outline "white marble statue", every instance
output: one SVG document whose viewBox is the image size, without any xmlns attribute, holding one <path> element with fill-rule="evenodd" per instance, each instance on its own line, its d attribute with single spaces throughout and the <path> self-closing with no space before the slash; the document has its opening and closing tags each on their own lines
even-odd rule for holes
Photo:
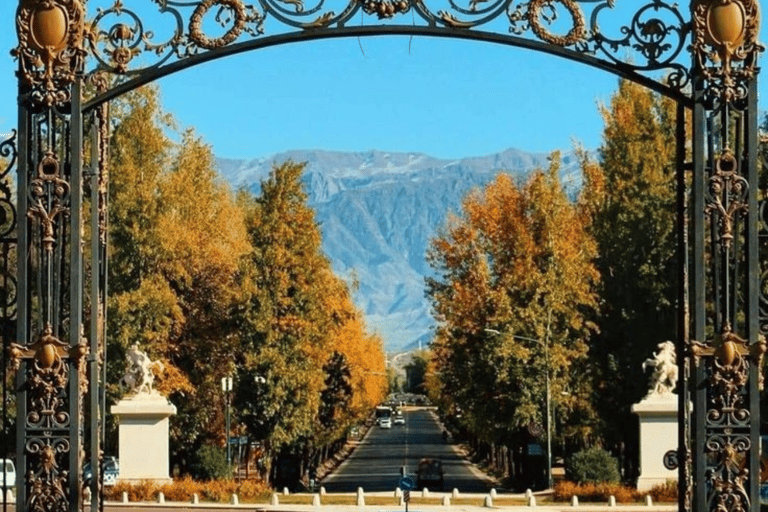
<svg viewBox="0 0 768 512">
<path fill-rule="evenodd" d="M 129 349 L 126 354 L 127 367 L 126 372 L 121 381 L 129 390 L 129 394 L 138 395 L 146 395 L 157 394 L 153 388 L 154 378 L 153 368 L 157 368 L 161 370 L 163 367 L 162 363 L 150 360 L 146 353 L 140 350 L 138 344 L 134 343 Z"/>
<path fill-rule="evenodd" d="M 647 397 L 648 398 L 666 396 L 672 394 L 676 385 L 678 377 L 678 368 L 676 362 L 676 356 L 674 344 L 669 340 L 658 345 L 659 351 L 655 353 L 653 358 L 650 358 L 643 362 L 642 367 L 644 371 L 649 366 L 654 368 Z"/>
</svg>

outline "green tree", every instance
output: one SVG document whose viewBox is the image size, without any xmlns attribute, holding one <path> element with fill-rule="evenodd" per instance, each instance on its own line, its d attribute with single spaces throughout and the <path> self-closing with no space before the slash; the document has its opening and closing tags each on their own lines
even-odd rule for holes
<svg viewBox="0 0 768 512">
<path fill-rule="evenodd" d="M 585 196 L 593 219 L 591 229 L 599 247 L 597 263 L 602 277 L 600 322 L 601 332 L 592 345 L 590 357 L 598 374 L 594 396 L 605 424 L 604 439 L 609 447 L 629 447 L 623 458 L 624 468 L 631 473 L 636 468 L 637 422 L 629 408 L 648 391 L 640 363 L 655 350 L 658 343 L 674 338 L 676 273 L 675 244 L 675 193 L 674 166 L 675 160 L 674 103 L 638 85 L 622 80 L 609 105 L 601 107 L 605 127 L 597 163 L 584 156 L 582 160 L 585 178 Z"/>
<path fill-rule="evenodd" d="M 179 413 L 171 423 L 172 456 L 180 460 L 191 461 L 193 452 L 205 441 L 223 444 L 223 424 L 218 387 L 219 378 L 226 372 L 238 340 L 238 331 L 231 314 L 243 300 L 247 285 L 241 277 L 241 260 L 250 247 L 245 231 L 244 214 L 229 191 L 218 179 L 210 149 L 190 130 L 181 135 L 181 144 L 174 144 L 169 135 L 174 128 L 173 120 L 160 108 L 157 89 L 145 88 L 125 96 L 114 110 L 116 126 L 111 142 L 110 269 L 109 323 L 108 330 L 110 396 L 115 400 L 123 393 L 116 384 L 122 374 L 125 349 L 134 342 L 165 366 L 156 386 L 177 404 Z"/>
<path fill-rule="evenodd" d="M 323 367 L 330 351 L 327 333 L 331 318 L 324 303 L 324 287 L 330 276 L 330 263 L 321 250 L 321 234 L 301 181 L 304 165 L 288 162 L 272 169 L 269 177 L 261 183 L 261 194 L 254 198 L 244 198 L 248 203 L 247 227 L 252 247 L 248 257 L 249 277 L 256 285 L 244 314 L 245 337 L 240 368 L 248 377 L 264 379 L 260 386 L 245 378 L 238 389 L 237 402 L 244 412 L 249 433 L 253 438 L 263 440 L 269 456 L 274 456 L 296 443 L 313 437 L 320 407 L 320 399 L 324 381 Z"/>
<path fill-rule="evenodd" d="M 407 392 L 412 393 L 425 394 L 425 378 L 427 371 L 428 363 L 430 356 L 429 352 L 424 350 L 413 353 L 410 361 L 405 367 L 406 374 Z"/>
</svg>

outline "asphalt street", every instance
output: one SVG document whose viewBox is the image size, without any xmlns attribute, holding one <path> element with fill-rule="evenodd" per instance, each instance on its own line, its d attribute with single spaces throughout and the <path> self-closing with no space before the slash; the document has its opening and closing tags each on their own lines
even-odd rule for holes
<svg viewBox="0 0 768 512">
<path fill-rule="evenodd" d="M 441 427 L 433 413 L 427 409 L 413 409 L 404 411 L 405 425 L 394 425 L 390 430 L 375 426 L 370 429 L 365 437 L 349 458 L 332 473 L 325 477 L 321 483 L 328 492 L 355 492 L 359 486 L 366 491 L 391 491 L 396 488 L 401 477 L 401 468 L 405 465 L 407 474 L 415 479 L 419 461 L 423 458 L 439 459 L 442 463 L 444 474 L 444 482 L 443 489 L 429 489 L 435 491 L 450 491 L 455 488 L 462 492 L 487 492 L 492 486 L 491 482 L 460 454 L 455 447 L 443 439 Z"/>
</svg>

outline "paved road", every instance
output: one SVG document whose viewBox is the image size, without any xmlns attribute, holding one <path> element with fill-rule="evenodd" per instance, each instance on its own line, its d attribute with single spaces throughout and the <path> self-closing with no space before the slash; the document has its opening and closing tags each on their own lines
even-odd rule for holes
<svg viewBox="0 0 768 512">
<path fill-rule="evenodd" d="M 321 483 L 328 492 L 353 492 L 360 486 L 366 491 L 393 491 L 399 482 L 401 466 L 406 466 L 408 475 L 415 476 L 418 463 L 421 458 L 436 458 L 442 461 L 444 472 L 444 490 L 449 491 L 455 488 L 462 492 L 487 492 L 492 485 L 448 443 L 442 438 L 442 430 L 433 413 L 425 409 L 405 410 L 405 425 L 393 426 L 390 430 L 374 426 L 348 459 L 334 472 L 326 477 Z M 429 489 L 437 491 L 441 489 Z"/>
</svg>

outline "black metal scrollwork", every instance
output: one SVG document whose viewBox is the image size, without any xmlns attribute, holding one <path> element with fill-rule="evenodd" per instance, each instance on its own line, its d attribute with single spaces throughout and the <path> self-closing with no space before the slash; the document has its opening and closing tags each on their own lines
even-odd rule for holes
<svg viewBox="0 0 768 512">
<path fill-rule="evenodd" d="M 115 74 L 115 84 L 206 52 L 219 52 L 235 44 L 269 35 L 299 34 L 316 35 L 318 31 L 330 31 L 365 24 L 363 17 L 354 16 L 360 11 L 376 18 L 391 28 L 397 16 L 412 12 L 408 25 L 448 31 L 482 29 L 495 32 L 506 22 L 506 33 L 533 40 L 578 54 L 587 54 L 603 60 L 608 64 L 636 71 L 677 91 L 682 91 L 689 83 L 688 62 L 680 62 L 690 29 L 677 5 L 658 0 L 642 5 L 626 23 L 615 28 L 616 38 L 603 31 L 599 22 L 603 14 L 615 20 L 613 0 L 598 2 L 570 0 L 529 0 L 517 3 L 512 0 L 437 0 L 433 6 L 422 0 L 349 0 L 331 5 L 329 0 L 273 0 L 261 0 L 250 5 L 242 0 L 154 1 L 158 8 L 151 22 L 163 24 L 163 40 L 158 41 L 157 32 L 146 27 L 143 17 L 116 0 L 111 7 L 96 9 L 85 38 L 98 67 L 87 72 Z"/>
<path fill-rule="evenodd" d="M 732 333 L 730 325 L 726 323 L 717 348 L 707 360 L 708 373 L 707 406 L 705 423 L 707 433 L 703 451 L 706 455 L 707 501 L 712 504 L 711 510 L 718 512 L 740 510 L 745 512 L 749 510 L 750 498 L 747 489 L 747 483 L 749 478 L 750 436 L 751 413 L 745 400 L 749 378 L 750 357 L 743 355 L 749 353 L 745 340 Z"/>
<path fill-rule="evenodd" d="M 0 239 L 4 239 L 11 236 L 14 232 L 16 225 L 17 210 L 13 201 L 13 196 L 11 188 L 10 174 L 15 167 L 17 155 L 15 142 L 16 140 L 16 131 L 14 130 L 10 137 L 0 142 L 0 162 L 5 161 L 3 166 L 0 170 Z"/>
<path fill-rule="evenodd" d="M 759 314 L 760 332 L 764 335 L 768 334 L 768 265 L 763 261 L 760 275 L 759 298 Z M 768 250 L 768 191 L 763 191 L 763 197 L 759 203 L 758 215 L 759 221 L 759 233 L 760 249 L 763 254 Z"/>
<path fill-rule="evenodd" d="M 749 190 L 749 185 L 745 178 L 738 173 L 738 163 L 730 149 L 726 148 L 715 162 L 715 174 L 710 178 L 707 193 L 707 200 L 706 213 L 716 213 L 719 221 L 719 238 L 723 248 L 727 249 L 731 247 L 734 236 L 734 225 L 739 218 L 747 214 L 747 194 Z"/>
<path fill-rule="evenodd" d="M 60 468 L 67 467 L 63 460 L 70 452 L 70 441 L 64 437 L 54 437 L 44 439 L 36 438 L 28 440 L 25 447 L 29 456 L 37 459 L 36 470 L 26 475 L 28 484 L 31 490 L 31 498 L 27 509 L 33 512 L 47 512 L 55 510 L 67 510 L 69 503 L 66 492 L 68 472 Z"/>
<path fill-rule="evenodd" d="M 666 69 L 667 73 L 666 80 L 675 89 L 681 90 L 689 84 L 689 72 L 687 62 L 683 63 L 678 61 L 686 46 L 690 29 L 677 5 L 661 1 L 655 1 L 640 7 L 627 25 L 619 27 L 620 37 L 611 37 L 609 33 L 600 29 L 600 20 L 602 15 L 610 15 L 614 5 L 612 0 L 600 4 L 593 10 L 590 22 L 590 32 L 593 36 L 581 45 L 579 49 L 586 52 L 598 53 L 616 64 L 627 64 L 627 51 L 632 50 L 642 58 L 629 64 L 640 70 Z M 603 23 L 603 27 L 611 25 Z"/>
</svg>

